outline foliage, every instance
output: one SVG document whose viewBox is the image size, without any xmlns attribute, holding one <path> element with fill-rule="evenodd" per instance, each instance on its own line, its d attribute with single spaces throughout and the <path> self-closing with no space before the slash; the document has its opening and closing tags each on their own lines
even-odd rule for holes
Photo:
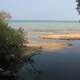
<svg viewBox="0 0 80 80">
<path fill-rule="evenodd" d="M 76 8 L 79 14 L 80 14 L 80 0 L 76 0 L 77 4 L 77 8 Z"/>
<path fill-rule="evenodd" d="M 15 75 L 15 70 L 17 69 L 16 64 L 22 62 L 26 61 L 24 60 L 26 59 L 28 63 L 29 62 L 30 62 L 33 60 L 31 59 L 32 57 L 33 56 L 36 54 L 32 54 L 34 55 L 30 54 L 31 53 L 37 53 L 41 52 L 41 48 L 30 48 L 24 45 L 25 43 L 24 33 L 22 28 L 16 29 L 15 29 L 8 25 L 8 21 L 10 20 L 8 20 L 10 17 L 10 15 L 3 11 L 4 12 L 0 12 L 0 79 L 3 75 L 3 79 L 4 78 L 7 80 L 14 80 L 12 79 Z M 26 56 L 23 56 L 23 52 L 24 54 L 26 50 L 27 54 L 26 58 L 25 59 L 24 57 Z M 31 55 L 29 57 L 28 53 Z M 26 43 L 28 42 L 26 39 Z M 8 77 L 10 78 L 5 78 Z M 5 76 L 7 77 L 4 77 Z"/>
<path fill-rule="evenodd" d="M 1 20 L 4 19 L 2 20 L 9 19 L 11 18 L 10 14 L 4 11 L 0 11 L 0 18 Z"/>
<path fill-rule="evenodd" d="M 22 56 L 23 51 L 24 52 L 23 48 L 24 38 L 24 34 L 22 29 L 21 28 L 17 29 L 12 28 L 9 26 L 7 21 L 6 20 L 7 15 L 6 17 L 7 14 L 5 12 L 5 16 L 4 14 L 2 15 L 2 13 L 0 13 L 0 16 L 2 16 L 4 17 L 2 18 L 0 17 L 0 66 L 4 69 L 9 69 L 10 67 L 15 65 Z"/>
<path fill-rule="evenodd" d="M 10 65 L 11 58 L 15 58 L 19 58 L 21 54 L 20 54 L 22 49 L 21 49 L 23 45 L 23 40 L 24 42 L 23 36 L 19 30 L 15 30 L 11 28 L 3 26 L 1 27 L 0 28 L 0 62 L 2 62 L 5 66 L 6 62 L 7 64 L 8 62 L 7 67 L 9 63 Z M 1 26 L 1 25 L 0 24 L 0 26 Z M 15 60 L 16 60 L 17 59 L 15 59 Z"/>
</svg>

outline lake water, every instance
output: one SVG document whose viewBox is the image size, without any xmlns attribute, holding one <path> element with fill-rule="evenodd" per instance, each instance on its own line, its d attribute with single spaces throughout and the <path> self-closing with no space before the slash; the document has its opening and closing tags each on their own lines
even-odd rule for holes
<svg viewBox="0 0 80 80">
<path fill-rule="evenodd" d="M 53 33 L 62 33 L 66 31 L 69 32 L 67 31 L 71 32 L 70 31 L 76 32 L 80 32 L 80 23 L 78 22 L 70 21 L 67 22 L 63 21 L 65 22 L 60 21 L 56 22 L 30 22 L 24 21 L 26 22 L 13 22 L 9 23 L 14 26 L 13 27 L 17 28 L 20 27 L 24 28 L 25 32 L 28 32 L 28 36 L 28 37 L 32 39 L 32 40 L 39 41 L 42 43 L 52 42 L 56 41 L 54 42 L 68 42 L 72 44 L 72 46 L 62 49 L 52 51 L 48 50 L 50 51 L 42 51 L 41 54 L 35 55 L 36 56 L 32 57 L 33 61 L 34 62 L 30 63 L 25 62 L 19 72 L 19 80 L 80 80 L 80 40 L 69 40 L 71 41 L 63 40 L 52 40 L 54 39 L 50 40 L 50 39 L 45 41 L 35 37 L 35 32 L 42 34 Z M 29 37 L 31 35 L 33 36 Z"/>
</svg>

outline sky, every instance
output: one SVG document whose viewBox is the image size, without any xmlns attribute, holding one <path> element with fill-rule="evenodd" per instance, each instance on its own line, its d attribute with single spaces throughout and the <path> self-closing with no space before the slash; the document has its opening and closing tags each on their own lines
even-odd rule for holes
<svg viewBox="0 0 80 80">
<path fill-rule="evenodd" d="M 12 19 L 17 20 L 15 19 L 20 20 L 20 19 L 23 20 L 78 20 L 79 18 L 79 16 L 77 10 L 74 8 L 76 8 L 76 4 L 75 0 L 0 0 L 0 10 L 2 10 L 6 11 L 10 13 L 12 17 Z"/>
</svg>

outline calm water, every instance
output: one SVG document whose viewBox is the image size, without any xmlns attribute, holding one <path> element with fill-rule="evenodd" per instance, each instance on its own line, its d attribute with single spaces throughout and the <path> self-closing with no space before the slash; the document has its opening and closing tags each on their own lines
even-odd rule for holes
<svg viewBox="0 0 80 80">
<path fill-rule="evenodd" d="M 24 28 L 25 31 L 38 30 L 50 30 L 48 31 L 53 30 L 80 30 L 80 23 L 76 21 L 63 21 L 65 22 L 61 21 L 55 22 L 57 21 L 51 22 L 45 22 L 47 21 L 41 22 L 37 22 L 33 21 L 35 22 L 25 21 L 13 21 L 11 22 L 10 23 L 10 24 L 16 27 L 20 27 Z"/>
<path fill-rule="evenodd" d="M 19 80 L 80 80 L 80 42 L 79 40 L 69 41 L 62 40 L 62 42 L 68 42 L 72 43 L 73 46 L 71 46 L 67 48 L 55 51 L 42 51 L 41 54 L 37 55 L 36 54 L 33 58 L 32 56 L 33 62 L 31 63 L 27 63 L 25 62 L 19 72 Z M 14 28 L 20 27 L 24 28 L 25 32 L 28 32 L 28 35 L 33 35 L 30 37 L 32 37 L 31 39 L 42 42 L 42 43 L 53 42 L 55 41 L 59 42 L 59 40 L 48 40 L 44 41 L 39 39 L 33 34 L 31 34 L 35 31 L 33 30 L 43 30 L 41 33 L 41 31 L 39 32 L 40 34 L 52 32 L 56 31 L 61 33 L 62 32 L 64 31 L 62 30 L 73 31 L 78 31 L 79 33 L 80 27 L 80 23 L 76 22 L 15 22 L 11 23 L 11 24 L 16 27 Z"/>
</svg>

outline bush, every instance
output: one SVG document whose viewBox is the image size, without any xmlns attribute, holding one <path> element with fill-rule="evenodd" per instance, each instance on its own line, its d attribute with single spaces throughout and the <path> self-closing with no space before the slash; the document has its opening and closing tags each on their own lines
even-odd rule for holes
<svg viewBox="0 0 80 80">
<path fill-rule="evenodd" d="M 76 0 L 77 4 L 77 8 L 76 8 L 79 14 L 80 14 L 80 0 Z"/>
<path fill-rule="evenodd" d="M 0 12 L 0 78 L 3 77 L 1 78 L 5 78 L 5 80 L 14 80 L 14 77 L 15 79 L 17 72 L 15 71 L 19 71 L 17 69 L 17 65 L 16 67 L 17 64 L 22 62 L 27 61 L 31 62 L 32 61 L 31 57 L 36 54 L 33 54 L 34 53 L 32 52 L 37 53 L 41 52 L 41 48 L 33 48 L 33 47 L 31 48 L 24 45 L 25 41 L 23 29 L 19 28 L 20 29 L 15 29 L 9 26 L 7 21 L 10 21 L 8 20 L 6 21 L 7 18 L 4 17 L 9 17 L 10 19 L 9 14 L 6 14 L 6 12 Z M 27 54 L 29 54 L 31 55 L 28 55 L 24 56 L 25 50 Z M 27 39 L 26 42 L 27 44 Z M 31 52 L 32 54 L 30 54 Z"/>
<path fill-rule="evenodd" d="M 16 29 L 9 27 L 7 22 L 6 21 L 1 19 L 0 22 L 0 66 L 1 66 L 5 69 L 7 69 L 15 64 L 16 64 L 16 63 L 22 56 L 23 51 L 24 53 L 23 49 L 24 37 L 23 30 L 20 28 L 16 30 Z"/>
</svg>

